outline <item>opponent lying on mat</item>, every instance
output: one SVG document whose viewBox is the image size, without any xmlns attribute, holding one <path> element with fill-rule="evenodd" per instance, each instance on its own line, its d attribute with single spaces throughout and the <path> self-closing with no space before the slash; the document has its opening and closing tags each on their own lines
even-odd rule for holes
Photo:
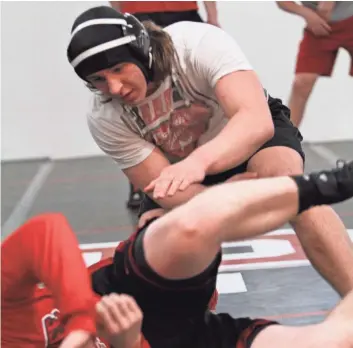
<svg viewBox="0 0 353 348">
<path fill-rule="evenodd" d="M 208 304 L 215 289 L 218 269 L 221 259 L 221 243 L 249 238 L 279 227 L 297 214 L 317 205 L 337 203 L 353 197 L 353 162 L 334 170 L 294 177 L 282 177 L 230 183 L 213 187 L 140 230 L 129 239 L 119 245 L 113 258 L 99 262 L 91 270 L 92 284 L 95 294 L 125 293 L 133 297 L 144 313 L 142 332 L 151 347 L 186 348 L 246 347 L 257 348 L 353 347 L 353 292 L 347 295 L 322 323 L 303 327 L 286 327 L 266 320 L 243 318 L 234 319 L 228 314 L 215 314 L 208 310 Z M 7 239 L 2 246 L 2 342 L 4 347 L 22 347 L 45 344 L 59 344 L 59 338 L 79 330 L 85 330 L 87 335 L 95 334 L 95 296 L 91 289 L 74 235 L 62 216 L 49 214 L 32 219 Z M 38 297 L 38 293 L 33 291 L 33 283 L 43 281 L 51 292 L 62 315 L 56 323 L 53 319 L 58 316 L 58 310 L 54 309 L 44 317 L 40 310 L 53 302 L 47 289 Z M 118 342 L 114 348 L 129 347 L 123 342 Z M 106 315 L 119 320 L 111 310 Z M 142 344 L 135 334 L 134 338 L 138 345 Z M 45 331 L 38 335 L 41 328 Z"/>
</svg>

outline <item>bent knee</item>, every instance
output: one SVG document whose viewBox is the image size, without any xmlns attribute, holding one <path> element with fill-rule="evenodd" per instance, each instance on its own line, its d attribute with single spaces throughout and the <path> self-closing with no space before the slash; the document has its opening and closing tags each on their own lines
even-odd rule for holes
<svg viewBox="0 0 353 348">
<path fill-rule="evenodd" d="M 278 146 L 274 147 L 266 148 L 256 153 L 253 157 L 249 162 L 247 170 L 251 172 L 256 172 L 258 176 L 263 178 L 268 177 L 286 176 L 301 175 L 304 169 L 304 165 L 303 160 L 300 154 L 296 151 L 288 147 L 282 146 Z"/>
<path fill-rule="evenodd" d="M 183 279 L 193 277 L 203 272 L 212 262 L 219 251 L 220 246 L 215 243 L 210 242 L 211 237 L 205 234 L 199 227 L 195 226 L 191 220 L 183 219 L 176 220 L 171 224 L 163 222 L 167 220 L 163 217 L 155 221 L 147 228 L 143 241 L 144 253 L 147 262 L 154 271 L 161 276 L 167 279 Z"/>
</svg>

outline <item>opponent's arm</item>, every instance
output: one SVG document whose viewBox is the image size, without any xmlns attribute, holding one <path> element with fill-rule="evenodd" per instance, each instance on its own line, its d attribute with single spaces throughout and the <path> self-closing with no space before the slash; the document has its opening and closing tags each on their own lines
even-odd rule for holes
<svg viewBox="0 0 353 348">
<path fill-rule="evenodd" d="M 33 288 L 42 282 L 50 290 L 61 313 L 63 320 L 67 320 L 66 327 L 69 333 L 74 330 L 82 330 L 94 334 L 96 330 L 95 321 L 95 298 L 91 288 L 90 279 L 75 237 L 65 218 L 59 214 L 43 214 L 30 220 L 8 237 L 1 245 L 2 274 L 1 291 L 3 305 L 15 305 L 17 301 L 25 299 L 33 294 Z"/>
</svg>

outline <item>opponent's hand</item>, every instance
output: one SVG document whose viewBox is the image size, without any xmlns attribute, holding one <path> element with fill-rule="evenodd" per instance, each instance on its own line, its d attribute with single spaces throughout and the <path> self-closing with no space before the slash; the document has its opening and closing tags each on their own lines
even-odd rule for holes
<svg viewBox="0 0 353 348">
<path fill-rule="evenodd" d="M 142 228 L 147 222 L 155 218 L 157 218 L 165 214 L 166 211 L 162 208 L 158 208 L 146 212 L 141 216 L 138 222 L 138 228 Z"/>
<path fill-rule="evenodd" d="M 119 348 L 131 348 L 139 345 L 143 315 L 140 309 L 133 298 L 127 295 L 110 294 L 110 295 L 102 297 L 100 301 L 96 305 L 96 310 L 98 317 L 98 330 L 99 336 L 109 341 L 112 346 Z"/>
<path fill-rule="evenodd" d="M 60 345 L 59 348 L 94 348 L 95 346 L 94 339 L 91 334 L 91 333 L 81 330 L 75 330 L 70 333 L 63 341 Z"/>
<path fill-rule="evenodd" d="M 194 183 L 198 183 L 203 181 L 205 177 L 206 173 L 204 168 L 200 164 L 193 160 L 190 160 L 186 158 L 178 163 L 169 166 L 163 169 L 158 177 L 152 181 L 145 189 L 145 192 L 149 192 L 153 191 L 153 198 L 156 199 L 163 198 L 166 196 L 173 196 L 178 190 L 183 191 L 190 185 Z"/>
<path fill-rule="evenodd" d="M 329 35 L 331 31 L 331 27 L 330 26 L 325 19 L 324 19 L 317 13 L 313 11 L 308 11 L 304 18 L 306 18 L 305 19 L 307 23 L 307 28 L 316 36 L 327 36 Z"/>
</svg>

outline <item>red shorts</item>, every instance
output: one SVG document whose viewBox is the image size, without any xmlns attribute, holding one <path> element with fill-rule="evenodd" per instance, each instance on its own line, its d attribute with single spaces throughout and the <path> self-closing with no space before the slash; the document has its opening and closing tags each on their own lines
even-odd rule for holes
<svg viewBox="0 0 353 348">
<path fill-rule="evenodd" d="M 308 30 L 304 28 L 304 35 L 300 45 L 297 57 L 296 69 L 296 73 L 314 73 L 323 76 L 329 76 L 331 75 L 339 48 L 343 48 L 347 50 L 351 56 L 350 75 L 353 75 L 353 16 L 344 20 L 330 23 L 332 31 L 331 34 L 325 37 L 317 37 Z"/>
</svg>

